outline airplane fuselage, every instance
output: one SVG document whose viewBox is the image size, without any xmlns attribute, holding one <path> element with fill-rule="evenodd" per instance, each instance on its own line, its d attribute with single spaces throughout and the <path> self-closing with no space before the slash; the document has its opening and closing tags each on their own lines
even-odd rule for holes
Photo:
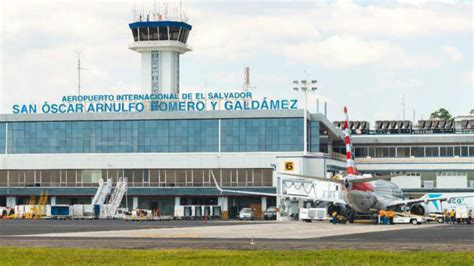
<svg viewBox="0 0 474 266">
<path fill-rule="evenodd" d="M 381 210 L 386 210 L 389 204 L 394 201 L 403 199 L 403 192 L 397 185 L 391 182 L 383 180 L 377 180 L 375 181 L 360 183 L 350 183 L 349 186 L 343 189 L 343 194 L 345 202 L 352 208 L 358 212 L 362 212 L 366 213 L 373 209 Z"/>
</svg>

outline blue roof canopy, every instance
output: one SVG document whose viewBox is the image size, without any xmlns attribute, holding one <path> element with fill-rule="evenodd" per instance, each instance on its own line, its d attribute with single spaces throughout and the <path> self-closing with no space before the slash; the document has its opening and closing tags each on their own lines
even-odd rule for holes
<svg viewBox="0 0 474 266">
<path fill-rule="evenodd" d="M 171 21 L 141 21 L 143 22 L 138 22 L 130 23 L 129 25 L 130 29 L 133 29 L 143 27 L 167 27 L 165 26 L 180 27 L 188 30 L 192 30 L 192 26 L 188 24 L 183 22 Z"/>
</svg>

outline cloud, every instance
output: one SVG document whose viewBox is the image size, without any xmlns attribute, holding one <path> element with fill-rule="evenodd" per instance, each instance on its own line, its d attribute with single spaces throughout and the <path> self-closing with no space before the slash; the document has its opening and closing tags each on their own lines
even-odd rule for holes
<svg viewBox="0 0 474 266">
<path fill-rule="evenodd" d="M 347 88 L 354 86 L 382 91 L 375 97 L 380 104 L 390 102 L 388 90 L 397 86 L 407 88 L 429 87 L 433 91 L 431 100 L 422 104 L 428 106 L 435 100 L 449 102 L 455 109 L 472 102 L 460 88 L 460 73 L 452 74 L 440 63 L 446 63 L 438 54 L 448 53 L 442 48 L 448 37 L 453 48 L 462 49 L 468 40 L 472 41 L 472 4 L 419 1 L 415 4 L 392 1 L 373 2 L 360 5 L 351 2 L 331 1 L 299 2 L 286 3 L 277 1 L 245 2 L 198 1 L 189 3 L 188 8 L 193 28 L 188 42 L 195 50 L 183 56 L 182 86 L 201 87 L 206 79 L 215 91 L 217 86 L 237 89 L 242 85 L 241 66 L 248 65 L 253 68 L 251 80 L 260 95 L 291 96 L 291 80 L 306 68 L 328 84 L 328 90 L 320 89 L 331 99 L 340 99 L 340 95 L 351 93 Z M 1 66 L 0 112 L 9 112 L 11 103 L 30 101 L 55 100 L 62 95 L 76 92 L 77 79 L 75 49 L 83 49 L 83 66 L 89 70 L 83 72 L 83 91 L 89 93 L 124 92 L 140 85 L 140 55 L 127 49 L 127 43 L 131 41 L 131 33 L 127 26 L 131 19 L 132 1 L 124 2 L 88 0 L 84 2 L 20 0 L 1 3 Z M 381 71 L 393 73 L 393 85 L 389 88 L 375 84 Z M 458 93 L 438 98 L 450 83 Z M 359 106 L 369 114 L 381 106 Z M 470 69 L 469 60 L 460 60 L 461 69 Z M 472 85 L 472 70 L 462 78 Z M 470 52 L 462 50 L 464 58 L 472 58 Z M 363 95 L 357 101 L 365 101 Z M 378 74 L 374 80 L 374 70 Z"/>
<path fill-rule="evenodd" d="M 211 13 L 209 11 L 197 9 L 192 12 L 196 19 L 192 21 L 194 25 L 189 41 L 192 45 L 194 50 L 193 55 L 216 57 L 232 60 L 238 58 L 254 56 L 256 52 L 263 50 L 276 52 L 283 46 L 289 42 L 304 38 L 308 38 L 313 39 L 319 37 L 319 32 L 310 20 L 300 16 L 292 18 L 290 23 L 283 18 L 289 15 L 280 14 L 249 16 L 245 14 L 235 13 Z"/>
<path fill-rule="evenodd" d="M 415 5 L 407 4 L 400 5 L 390 4 L 383 4 L 364 6 L 359 6 L 355 4 L 339 4 L 337 3 L 327 9 L 322 10 L 315 18 L 318 23 L 321 18 L 332 22 L 323 24 L 328 30 L 337 31 L 341 33 L 365 34 L 402 37 L 417 36 L 427 36 L 440 33 L 463 33 L 471 31 L 471 15 L 468 8 L 473 6 L 460 3 L 445 4 L 440 8 L 432 3 L 419 3 Z"/>
<path fill-rule="evenodd" d="M 206 9 L 201 5 L 193 5 L 190 12 L 194 27 L 189 41 L 194 49 L 192 56 L 206 56 L 230 61 L 254 57 L 262 51 L 279 55 L 282 51 L 288 56 L 286 61 L 296 63 L 309 61 L 297 53 L 298 49 L 314 54 L 308 58 L 321 59 L 312 62 L 315 64 L 333 68 L 367 64 L 382 62 L 382 58 L 393 59 L 383 62 L 386 66 L 411 68 L 421 66 L 438 66 L 440 61 L 436 58 L 419 52 L 409 54 L 401 44 L 405 40 L 415 40 L 424 36 L 435 36 L 446 33 L 455 34 L 471 34 L 471 14 L 465 10 L 466 4 L 447 3 L 443 4 L 443 9 L 424 3 L 414 5 L 376 4 L 365 6 L 360 6 L 349 1 L 338 1 L 334 3 L 309 3 L 296 11 L 289 8 L 280 8 L 279 3 L 266 3 L 264 12 L 254 14 L 255 4 L 243 5 L 231 4 L 227 7 Z M 348 43 L 337 43 L 344 40 Z"/>
<path fill-rule="evenodd" d="M 344 67 L 376 62 L 385 54 L 395 48 L 386 43 L 375 41 L 374 42 L 364 41 L 352 36 L 333 36 L 319 42 L 308 42 L 291 45 L 284 49 L 284 53 L 288 60 L 294 62 L 302 62 L 320 64 L 329 67 Z"/>
<path fill-rule="evenodd" d="M 437 65 L 436 59 L 424 56 L 407 54 L 402 48 L 387 41 L 367 40 L 363 40 L 353 36 L 341 35 L 343 36 L 336 35 L 323 40 L 319 42 L 307 42 L 288 46 L 284 49 L 284 53 L 288 60 L 295 63 L 304 62 L 308 63 L 319 64 L 329 68 L 341 68 L 367 64 L 382 63 L 386 66 L 397 68 L 411 68 L 421 66 L 433 66 Z"/>
<path fill-rule="evenodd" d="M 443 52 L 447 55 L 452 62 L 458 62 L 462 60 L 463 58 L 463 54 L 454 46 L 447 45 L 442 47 Z"/>
</svg>

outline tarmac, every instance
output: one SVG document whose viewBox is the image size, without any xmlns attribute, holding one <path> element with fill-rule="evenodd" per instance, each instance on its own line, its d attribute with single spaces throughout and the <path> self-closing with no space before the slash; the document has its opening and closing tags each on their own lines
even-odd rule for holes
<svg viewBox="0 0 474 266">
<path fill-rule="evenodd" d="M 173 249 L 177 248 L 198 249 L 275 249 L 280 250 L 307 249 L 354 249 L 421 250 L 474 251 L 474 225 L 447 225 L 443 224 L 403 225 L 378 225 L 356 224 L 334 225 L 324 222 L 313 223 L 293 222 L 278 222 L 196 221 L 138 222 L 130 222 L 113 220 L 97 221 L 80 221 L 72 220 L 60 221 L 8 220 L 0 222 L 0 246 L 39 247 L 119 248 L 136 249 Z"/>
</svg>

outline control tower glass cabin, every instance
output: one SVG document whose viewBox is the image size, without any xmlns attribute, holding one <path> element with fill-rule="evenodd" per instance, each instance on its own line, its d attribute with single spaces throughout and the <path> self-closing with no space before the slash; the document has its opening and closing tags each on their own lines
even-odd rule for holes
<svg viewBox="0 0 474 266">
<path fill-rule="evenodd" d="M 153 93 L 179 93 L 179 73 L 180 55 L 192 50 L 186 43 L 192 26 L 184 22 L 174 21 L 139 21 L 129 24 L 129 26 L 133 34 L 134 42 L 129 45 L 129 49 L 133 50 L 141 54 L 141 92 L 146 94 Z"/>
</svg>

